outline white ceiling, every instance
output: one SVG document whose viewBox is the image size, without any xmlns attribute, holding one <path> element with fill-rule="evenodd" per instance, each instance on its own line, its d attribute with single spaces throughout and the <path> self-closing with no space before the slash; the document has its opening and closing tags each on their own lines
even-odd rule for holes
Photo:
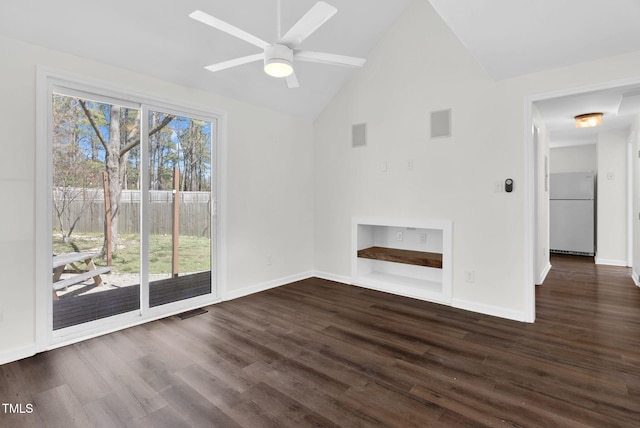
<svg viewBox="0 0 640 428">
<path fill-rule="evenodd" d="M 429 0 L 448 25 L 494 79 L 498 80 L 582 62 L 640 50 L 640 1 L 635 0 L 436 0 Z"/>
<path fill-rule="evenodd" d="M 259 62 L 215 73 L 204 70 L 204 66 L 241 56 L 259 53 L 257 47 L 192 20 L 186 16 L 195 9 L 200 9 L 270 42 L 276 38 L 276 0 L 111 0 L 104 2 L 81 0 L 1 0 L 0 5 L 0 34 L 128 69 L 182 85 L 210 91 L 307 119 L 314 119 L 353 73 L 352 69 L 312 63 L 296 63 L 296 71 L 301 87 L 297 89 L 287 89 L 283 81 L 265 75 Z M 491 76 L 497 80 L 603 57 L 640 50 L 640 0 L 428 0 Z M 301 49 L 365 57 L 412 0 L 325 0 L 338 8 L 338 13 L 301 45 Z M 286 32 L 317 0 L 282 0 L 282 31 Z M 427 39 L 423 43 L 438 43 Z"/>
<path fill-rule="evenodd" d="M 312 120 L 337 92 L 354 71 L 348 68 L 312 63 L 296 63 L 296 72 L 301 88 L 287 89 L 283 80 L 266 76 L 259 61 L 216 73 L 205 70 L 204 66 L 246 55 L 261 53 L 259 48 L 189 18 L 188 14 L 198 8 L 268 42 L 276 42 L 276 0 L 107 0 L 1 0 L 0 5 L 0 34 L 32 43 L 104 62 L 190 87 L 211 91 L 247 102 Z M 352 56 L 365 57 L 412 0 L 327 0 L 339 11 L 303 43 L 300 49 Z M 317 0 L 282 0 L 282 35 L 315 4 Z"/>
<path fill-rule="evenodd" d="M 627 131 L 635 118 L 640 112 L 640 85 L 627 85 L 604 90 L 592 91 L 575 95 L 559 97 L 536 102 L 535 104 L 550 132 L 550 147 L 562 147 L 591 144 L 596 144 L 598 140 L 598 133 L 608 131 Z M 576 115 L 601 111 L 603 115 L 603 125 L 595 128 L 576 128 L 574 119 Z"/>
<path fill-rule="evenodd" d="M 499 80 L 640 50 L 640 1 L 636 0 L 456 0 L 429 0 L 433 6 L 462 42 L 495 80 Z M 618 107 L 623 94 L 638 93 L 638 88 L 626 87 L 556 98 L 535 103 L 550 132 L 552 147 L 589 144 L 596 144 L 598 132 L 606 130 L 627 130 L 636 114 L 640 112 L 640 104 L 636 101 L 618 116 Z M 604 112 L 603 126 L 597 128 L 575 129 L 574 116 L 591 112 Z"/>
</svg>

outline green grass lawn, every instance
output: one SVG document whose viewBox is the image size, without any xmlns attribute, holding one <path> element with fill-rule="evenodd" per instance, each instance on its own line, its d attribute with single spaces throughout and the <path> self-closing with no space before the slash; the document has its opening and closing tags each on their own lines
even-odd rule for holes
<svg viewBox="0 0 640 428">
<path fill-rule="evenodd" d="M 210 238 L 187 236 L 181 236 L 179 242 L 179 272 L 199 272 L 211 270 L 210 259 Z M 121 234 L 119 238 L 118 249 L 113 254 L 113 266 L 115 272 L 128 273 L 137 273 L 140 269 L 140 250 L 139 235 Z M 170 235 L 149 235 L 149 274 L 170 274 L 172 263 L 172 241 Z M 53 234 L 53 252 L 57 254 L 78 251 L 90 251 L 101 252 L 103 238 L 101 234 L 92 234 L 72 235 L 67 244 L 63 242 L 61 235 Z M 106 265 L 105 260 L 96 260 L 97 265 Z"/>
</svg>

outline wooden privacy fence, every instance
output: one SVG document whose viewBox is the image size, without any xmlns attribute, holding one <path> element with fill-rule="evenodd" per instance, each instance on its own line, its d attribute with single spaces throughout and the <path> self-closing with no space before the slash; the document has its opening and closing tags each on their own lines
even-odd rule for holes
<svg viewBox="0 0 640 428">
<path fill-rule="evenodd" d="M 54 189 L 53 198 L 54 205 L 59 206 L 67 204 L 69 218 L 74 219 L 81 215 L 73 233 L 104 233 L 105 205 L 102 189 L 65 189 Z M 211 192 L 180 192 L 179 194 L 180 206 L 180 236 L 210 237 L 211 213 Z M 171 234 L 173 218 L 173 196 L 172 191 L 150 191 L 150 234 Z M 119 206 L 118 225 L 118 233 L 140 233 L 140 191 L 134 190 L 123 190 Z M 54 209 L 53 218 L 54 231 L 59 231 L 59 223 Z"/>
</svg>

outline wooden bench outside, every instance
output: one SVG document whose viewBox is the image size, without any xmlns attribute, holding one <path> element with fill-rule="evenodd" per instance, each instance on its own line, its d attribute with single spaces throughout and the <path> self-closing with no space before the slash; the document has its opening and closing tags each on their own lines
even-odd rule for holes
<svg viewBox="0 0 640 428">
<path fill-rule="evenodd" d="M 72 285 L 81 283 L 90 278 L 93 278 L 96 286 L 102 285 L 102 279 L 100 275 L 110 272 L 113 268 L 109 266 L 97 268 L 92 260 L 100 255 L 100 253 L 78 252 L 74 253 L 64 253 L 53 257 L 53 289 L 54 291 L 66 288 Z M 59 280 L 66 267 L 66 266 L 71 266 L 74 272 L 73 276 L 63 280 Z M 87 266 L 85 270 L 81 269 L 78 265 L 81 261 Z"/>
<path fill-rule="evenodd" d="M 100 275 L 108 273 L 112 270 L 112 266 L 106 266 L 83 272 L 63 280 L 59 280 L 53 284 L 53 289 L 57 291 L 58 290 L 66 288 L 72 285 L 81 283 L 90 278 L 94 279 L 96 286 L 102 285 L 102 280 Z"/>
</svg>

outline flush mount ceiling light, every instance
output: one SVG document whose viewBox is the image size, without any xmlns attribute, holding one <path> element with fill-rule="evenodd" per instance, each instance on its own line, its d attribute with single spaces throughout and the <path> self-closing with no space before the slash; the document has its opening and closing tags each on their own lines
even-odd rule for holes
<svg viewBox="0 0 640 428">
<path fill-rule="evenodd" d="M 593 113 L 583 114 L 575 116 L 575 124 L 576 128 L 584 128 L 600 126 L 602 122 L 603 113 Z"/>
</svg>

